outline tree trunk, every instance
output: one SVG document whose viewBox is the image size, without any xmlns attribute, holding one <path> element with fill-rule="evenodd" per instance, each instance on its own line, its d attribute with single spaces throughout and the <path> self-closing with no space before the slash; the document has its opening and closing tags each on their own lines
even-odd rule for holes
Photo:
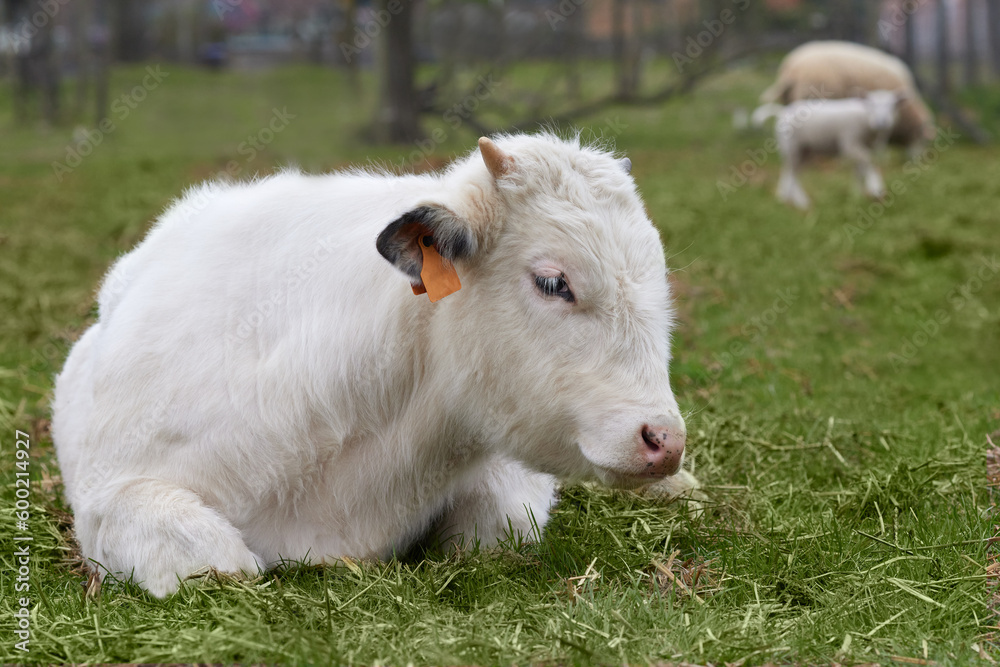
<svg viewBox="0 0 1000 667">
<path fill-rule="evenodd" d="M 87 31 L 91 21 L 89 0 L 82 0 L 69 7 L 71 11 L 72 50 L 76 73 L 75 92 L 73 110 L 72 114 L 74 119 L 81 119 L 85 112 L 90 75 L 90 55 L 87 40 Z"/>
<path fill-rule="evenodd" d="M 678 6 L 680 0 L 667 0 L 667 4 L 669 13 L 667 17 L 667 31 L 666 50 L 668 53 L 681 50 L 683 45 L 683 32 L 681 14 L 680 10 Z"/>
<path fill-rule="evenodd" d="M 965 13 L 964 17 L 965 37 L 964 65 L 963 69 L 965 86 L 976 86 L 979 82 L 979 71 L 978 50 L 976 44 L 976 33 L 975 29 L 977 14 L 974 0 L 967 0 L 964 4 Z"/>
<path fill-rule="evenodd" d="M 630 48 L 628 53 L 630 70 L 630 79 L 633 96 L 638 94 L 641 86 L 642 70 L 642 60 L 645 43 L 644 16 L 645 0 L 632 0 L 632 18 Z"/>
<path fill-rule="evenodd" d="M 872 40 L 873 31 L 877 26 L 877 20 L 871 20 L 873 5 L 869 0 L 855 0 L 852 7 L 853 25 L 852 23 L 853 36 L 853 40 L 861 44 L 868 45 L 873 45 L 878 43 Z"/>
<path fill-rule="evenodd" d="M 567 95 L 569 99 L 575 103 L 580 100 L 581 92 L 580 61 L 580 53 L 583 40 L 583 34 L 586 21 L 586 5 L 577 8 L 575 12 L 569 15 L 565 24 L 564 58 L 566 69 Z"/>
<path fill-rule="evenodd" d="M 50 19 L 38 30 L 39 51 L 37 55 L 41 85 L 41 105 L 42 117 L 47 124 L 53 125 L 58 121 L 60 110 L 60 71 L 56 51 L 54 30 L 55 26 L 55 19 Z M 39 11 L 43 11 L 40 2 L 37 6 Z"/>
<path fill-rule="evenodd" d="M 7 15 L 13 24 L 12 35 L 17 54 L 15 62 L 17 74 L 14 99 L 15 117 L 19 122 L 41 119 L 48 124 L 55 124 L 59 114 L 59 70 L 55 52 L 54 21 L 39 0 L 6 2 Z M 36 21 L 32 18 L 40 15 L 46 17 L 45 21 Z M 38 99 L 38 110 L 33 109 L 36 95 Z"/>
<path fill-rule="evenodd" d="M 440 51 L 439 62 L 440 62 L 439 71 L 436 77 L 437 87 L 442 91 L 453 91 L 456 87 L 456 74 L 458 70 L 458 64 L 461 59 L 461 44 L 458 38 L 437 40 Z M 442 14 L 446 20 L 450 18 L 453 22 L 450 26 L 445 25 L 452 30 L 452 36 L 465 34 L 464 15 L 462 4 L 454 0 L 447 0 L 442 6 Z"/>
<path fill-rule="evenodd" d="M 831 4 L 832 15 L 830 18 L 830 24 L 833 36 L 839 40 L 852 41 L 853 33 L 853 15 L 852 8 L 853 0 L 835 0 Z"/>
<path fill-rule="evenodd" d="M 341 0 L 344 22 L 340 34 L 336 37 L 339 45 L 352 45 L 355 35 L 357 4 L 357 0 Z M 348 72 L 348 79 L 352 90 L 357 94 L 360 90 L 359 65 L 359 55 L 344 56 Z"/>
<path fill-rule="evenodd" d="M 625 13 L 627 0 L 611 0 L 611 13 L 612 33 L 611 37 L 612 59 L 614 64 L 617 95 L 624 98 L 627 94 L 625 76 Z"/>
<path fill-rule="evenodd" d="M 382 50 L 381 77 L 381 97 L 376 126 L 376 138 L 382 143 L 408 143 L 421 139 L 418 117 L 418 108 L 414 86 L 414 60 L 412 32 L 413 20 L 413 0 L 400 1 L 401 10 L 392 16 L 388 10 L 389 0 L 378 0 L 377 8 L 391 17 L 384 29 L 380 46 Z"/>
<path fill-rule="evenodd" d="M 135 62 L 141 61 L 146 56 L 146 46 L 145 3 L 134 0 L 113 0 L 113 10 L 112 23 L 114 36 L 115 58 L 120 61 Z"/>
<path fill-rule="evenodd" d="M 990 56 L 993 73 L 995 77 L 1000 77 L 1000 0 L 986 0 L 986 17 L 990 47 Z"/>
<path fill-rule="evenodd" d="M 197 61 L 197 16 L 199 9 L 199 5 L 191 0 L 182 0 L 176 4 L 177 20 L 177 57 L 180 62 L 192 64 Z"/>
<path fill-rule="evenodd" d="M 904 26 L 904 44 L 903 59 L 912 72 L 916 72 L 917 66 L 916 31 L 915 23 L 916 19 L 916 12 L 905 15 Z"/>
<path fill-rule="evenodd" d="M 15 121 L 20 124 L 28 121 L 33 82 L 31 74 L 31 60 L 30 56 L 31 42 L 27 35 L 26 28 L 30 19 L 31 5 L 25 0 L 4 0 L 4 16 L 12 30 L 14 41 L 15 56 L 13 60 L 15 79 L 13 90 L 13 107 Z"/>
<path fill-rule="evenodd" d="M 633 49 L 634 36 L 630 36 L 627 23 L 629 18 L 629 5 L 637 0 L 612 0 L 612 46 L 616 77 L 616 92 L 619 99 L 624 100 L 631 99 L 635 93 L 635 67 Z"/>
<path fill-rule="evenodd" d="M 94 0 L 93 23 L 91 27 L 92 32 L 89 39 L 93 55 L 95 118 L 95 123 L 99 123 L 108 117 L 109 103 L 109 82 L 111 35 L 108 23 L 108 0 Z"/>
<path fill-rule="evenodd" d="M 938 91 L 941 96 L 947 96 L 951 90 L 951 85 L 949 69 L 950 59 L 949 49 L 947 8 L 945 0 L 938 0 L 936 7 L 936 44 L 937 48 L 936 57 L 936 64 L 938 84 Z"/>
</svg>

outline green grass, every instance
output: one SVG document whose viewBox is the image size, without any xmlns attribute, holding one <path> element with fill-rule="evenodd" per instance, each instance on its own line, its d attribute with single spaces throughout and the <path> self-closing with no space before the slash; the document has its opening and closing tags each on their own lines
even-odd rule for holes
<svg viewBox="0 0 1000 667">
<path fill-rule="evenodd" d="M 59 182 L 50 163 L 65 159 L 71 128 L 17 130 L 0 115 L 0 271 L 0 412 L 4 485 L 0 529 L 0 662 L 496 663 L 799 662 L 891 662 L 891 656 L 926 657 L 945 665 L 977 662 L 972 646 L 996 623 L 988 606 L 984 568 L 991 529 L 983 452 L 1000 419 L 1000 273 L 976 274 L 1000 253 L 995 213 L 1000 187 L 1000 150 L 957 142 L 917 168 L 894 155 L 885 166 L 886 179 L 907 187 L 865 230 L 857 222 L 867 207 L 845 166 L 828 164 L 808 174 L 805 185 L 817 204 L 809 216 L 781 206 L 772 197 L 779 160 L 771 154 L 742 187 L 722 198 L 717 184 L 765 143 L 765 135 L 735 132 L 728 121 L 733 107 L 752 105 L 768 74 L 741 67 L 709 79 L 693 96 L 657 107 L 608 109 L 578 123 L 584 134 L 611 138 L 629 155 L 652 217 L 661 228 L 674 275 L 678 314 L 673 380 L 679 403 L 689 416 L 689 459 L 706 488 L 703 513 L 630 494 L 580 487 L 566 489 L 542 542 L 498 554 L 434 555 L 331 569 L 295 568 L 246 583 L 211 580 L 159 602 L 132 585 L 111 585 L 87 599 L 69 542 L 46 421 L 52 381 L 72 340 L 92 315 L 94 288 L 112 260 L 140 240 L 149 223 L 180 191 L 236 161 L 243 176 L 292 162 L 314 171 L 372 160 L 406 165 L 415 147 L 369 147 L 364 138 L 374 88 L 368 80 L 357 94 L 337 72 L 297 68 L 248 74 L 175 70 L 72 172 Z M 13 428 L 33 433 L 32 643 L 28 655 L 14 651 Z M 517 92 L 546 81 L 545 66 L 518 66 L 507 71 L 495 97 L 483 104 L 486 119 L 521 118 L 535 103 Z M 445 135 L 427 160 L 434 165 L 474 146 L 474 131 L 429 118 Z M 238 146 L 268 122 L 275 107 L 297 115 L 252 161 Z M 586 68 L 584 93 L 591 96 L 607 84 L 607 67 Z M 139 67 L 115 72 L 116 95 L 134 87 L 144 73 Z M 556 81 L 549 112 L 571 105 Z M 656 562 L 697 593 L 674 584 Z"/>
</svg>

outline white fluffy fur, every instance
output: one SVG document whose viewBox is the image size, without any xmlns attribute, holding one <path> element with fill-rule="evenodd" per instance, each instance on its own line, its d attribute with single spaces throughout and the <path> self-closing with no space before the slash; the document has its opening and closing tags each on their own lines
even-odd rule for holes
<svg viewBox="0 0 1000 667">
<path fill-rule="evenodd" d="M 758 124 L 773 114 L 777 116 L 775 131 L 778 148 L 783 160 L 777 193 L 778 198 L 806 210 L 810 203 L 797 175 L 805 157 L 811 154 L 844 155 L 854 163 L 860 180 L 867 193 L 874 198 L 884 197 L 884 185 L 882 177 L 872 160 L 872 149 L 884 145 L 893 125 L 901 97 L 892 91 L 872 91 L 862 98 L 802 100 L 783 107 L 769 103 L 754 111 L 753 120 Z"/>
<path fill-rule="evenodd" d="M 860 97 L 867 92 L 877 90 L 893 90 L 906 95 L 890 136 L 893 142 L 907 145 L 911 154 L 919 153 L 926 141 L 934 138 L 933 115 L 920 96 L 912 74 L 906 64 L 898 58 L 874 48 L 849 42 L 831 40 L 809 42 L 790 51 L 781 62 L 775 83 L 762 93 L 761 102 L 788 104 L 799 100 L 825 98 L 834 99 Z"/>
<path fill-rule="evenodd" d="M 322 563 L 344 556 L 382 559 L 427 537 L 494 544 L 512 528 L 531 537 L 530 511 L 541 528 L 547 520 L 557 478 L 634 485 L 647 478 L 640 430 L 644 424 L 665 424 L 682 438 L 685 429 L 668 382 L 670 303 L 662 245 L 630 178 L 610 153 L 553 137 L 518 135 L 496 139 L 516 165 L 506 177 L 494 181 L 476 151 L 439 175 L 403 176 L 362 172 L 309 176 L 290 171 L 252 183 L 211 183 L 191 191 L 165 213 L 143 243 L 112 267 L 99 295 L 99 319 L 75 345 L 57 382 L 53 410 L 53 434 L 83 553 L 109 572 L 133 577 L 156 596 L 170 594 L 183 579 L 206 568 L 251 574 L 287 559 Z M 401 214 L 423 205 L 448 208 L 475 237 L 475 254 L 455 262 L 464 288 L 437 303 L 411 293 L 409 281 L 376 251 L 376 236 Z M 564 271 L 577 297 L 575 304 L 540 294 L 532 278 L 539 267 Z"/>
</svg>

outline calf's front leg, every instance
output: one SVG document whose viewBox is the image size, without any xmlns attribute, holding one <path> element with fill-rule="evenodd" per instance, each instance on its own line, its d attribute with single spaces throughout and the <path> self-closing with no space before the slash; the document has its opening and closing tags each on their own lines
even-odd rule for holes
<svg viewBox="0 0 1000 667">
<path fill-rule="evenodd" d="M 493 547 L 511 537 L 521 540 L 536 541 L 542 539 L 540 533 L 548 521 L 550 510 L 555 501 L 556 478 L 532 471 L 515 461 L 495 455 L 463 482 L 452 495 L 444 513 L 435 525 L 434 532 L 439 542 L 451 549 L 466 548 L 476 543 L 485 548 Z"/>
<path fill-rule="evenodd" d="M 206 505 L 193 491 L 162 480 L 140 477 L 118 481 L 92 493 L 91 500 L 76 511 L 76 531 L 84 553 L 101 570 L 123 579 L 131 579 L 156 597 L 164 597 L 176 591 L 184 579 L 211 569 L 225 573 L 253 576 L 266 567 L 264 561 L 249 550 L 237 529 L 219 513 Z"/>
</svg>

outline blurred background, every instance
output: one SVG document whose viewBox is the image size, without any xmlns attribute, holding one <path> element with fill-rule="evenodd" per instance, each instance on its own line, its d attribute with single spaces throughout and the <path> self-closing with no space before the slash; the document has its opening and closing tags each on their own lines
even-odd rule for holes
<svg viewBox="0 0 1000 667">
<path fill-rule="evenodd" d="M 987 138 L 974 119 L 955 106 L 954 96 L 1000 79 L 1000 5 L 991 0 L 156 0 L 4 0 L 0 6 L 0 77 L 9 83 L 12 119 L 21 124 L 96 124 L 115 116 L 112 71 L 121 65 L 156 62 L 167 68 L 184 67 L 251 72 L 291 66 L 311 66 L 344 73 L 351 93 L 363 106 L 369 123 L 355 129 L 376 142 L 413 142 L 428 135 L 420 116 L 441 115 L 457 103 L 454 115 L 477 132 L 530 125 L 547 120 L 570 120 L 593 111 L 594 101 L 653 105 L 690 88 L 709 71 L 786 51 L 799 43 L 819 39 L 840 39 L 876 46 L 902 57 L 915 72 L 922 91 L 981 142 Z M 506 75 L 525 64 L 546 65 L 534 75 L 509 80 Z M 491 81 L 504 80 L 502 95 L 477 78 L 489 71 Z M 143 101 L 126 99 L 117 115 Z"/>
</svg>

